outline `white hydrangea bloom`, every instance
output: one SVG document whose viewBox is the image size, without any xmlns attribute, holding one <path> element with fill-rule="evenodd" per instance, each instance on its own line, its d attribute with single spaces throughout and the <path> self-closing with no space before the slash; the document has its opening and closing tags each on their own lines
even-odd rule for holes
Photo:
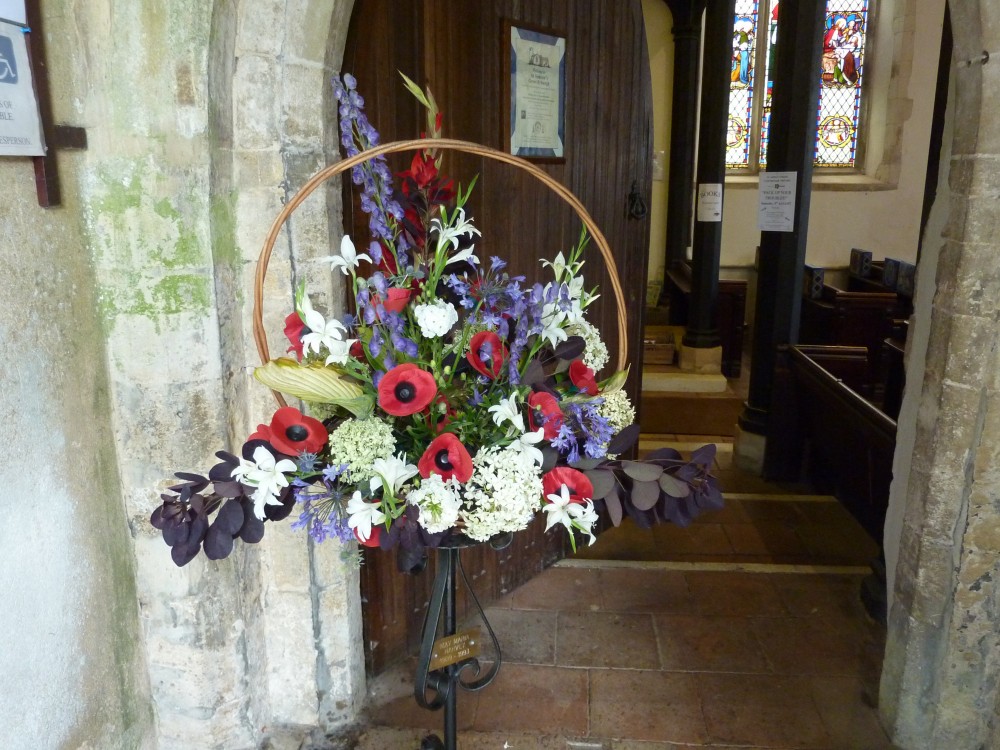
<svg viewBox="0 0 1000 750">
<path fill-rule="evenodd" d="M 617 433 L 634 422 L 636 417 L 635 409 L 624 390 L 602 394 L 603 401 L 598 408 L 599 414 L 607 420 L 613 430 Z"/>
<path fill-rule="evenodd" d="M 460 485 L 456 479 L 444 479 L 439 475 L 433 474 L 428 478 L 423 480 L 418 488 L 408 491 L 407 502 L 420 508 L 419 523 L 428 533 L 438 533 L 453 527 L 459 519 L 461 504 Z"/>
<path fill-rule="evenodd" d="M 601 338 L 599 330 L 586 320 L 582 319 L 566 329 L 569 335 L 583 337 L 585 344 L 585 350 L 583 356 L 584 363 L 596 373 L 602 369 L 609 361 L 609 353 L 607 347 Z"/>
<path fill-rule="evenodd" d="M 426 338 L 436 338 L 447 334 L 458 321 L 458 313 L 453 305 L 443 300 L 439 299 L 430 304 L 415 305 L 414 314 L 422 334 Z"/>
<path fill-rule="evenodd" d="M 474 540 L 485 541 L 498 533 L 519 531 L 525 528 L 532 519 L 537 508 L 542 494 L 541 470 L 532 462 L 526 461 L 518 449 L 489 447 L 480 451 L 473 460 L 473 475 L 465 486 L 462 513 L 466 526 L 465 533 Z"/>
<path fill-rule="evenodd" d="M 376 461 L 387 459 L 392 456 L 396 446 L 391 427 L 381 420 L 374 418 L 367 419 L 347 419 L 330 434 L 330 463 L 334 465 L 347 465 L 345 477 L 348 482 L 356 484 L 369 480 L 375 475 L 374 466 Z"/>
</svg>

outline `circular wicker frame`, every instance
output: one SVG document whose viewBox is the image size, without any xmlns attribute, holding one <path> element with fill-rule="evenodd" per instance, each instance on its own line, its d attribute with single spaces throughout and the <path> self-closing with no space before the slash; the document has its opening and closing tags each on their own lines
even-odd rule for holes
<svg viewBox="0 0 1000 750">
<path fill-rule="evenodd" d="M 276 239 L 284 225 L 299 205 L 327 180 L 377 156 L 411 150 L 439 149 L 456 151 L 488 158 L 515 166 L 533 176 L 553 191 L 577 213 L 600 252 L 608 273 L 611 287 L 617 306 L 618 346 L 618 370 L 624 370 L 627 364 L 628 347 L 626 306 L 622 287 L 608 242 L 584 206 L 571 191 L 537 166 L 521 158 L 475 143 L 453 139 L 415 139 L 387 143 L 367 150 L 326 167 L 312 176 L 284 206 L 273 222 L 259 254 L 253 288 L 253 332 L 259 356 L 264 364 L 271 360 L 263 323 L 263 284 Z M 280 404 L 285 405 L 283 396 L 274 393 Z"/>
</svg>

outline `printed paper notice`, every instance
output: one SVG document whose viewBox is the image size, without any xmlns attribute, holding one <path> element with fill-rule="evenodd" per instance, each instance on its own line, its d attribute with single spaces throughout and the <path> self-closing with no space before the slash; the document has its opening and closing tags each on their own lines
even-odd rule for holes
<svg viewBox="0 0 1000 750">
<path fill-rule="evenodd" d="M 37 156 L 45 154 L 41 130 L 41 126 L 24 36 L 20 27 L 0 22 L 0 155 L 27 156 Z"/>
<path fill-rule="evenodd" d="M 759 177 L 759 198 L 758 227 L 759 231 L 791 232 L 795 231 L 794 220 L 797 172 L 762 172 Z"/>
<path fill-rule="evenodd" d="M 0 18 L 19 24 L 27 25 L 26 14 L 26 6 L 24 0 L 0 0 Z"/>
<path fill-rule="evenodd" d="M 700 183 L 698 187 L 698 194 L 696 218 L 701 222 L 722 222 L 723 185 L 719 183 Z"/>
</svg>

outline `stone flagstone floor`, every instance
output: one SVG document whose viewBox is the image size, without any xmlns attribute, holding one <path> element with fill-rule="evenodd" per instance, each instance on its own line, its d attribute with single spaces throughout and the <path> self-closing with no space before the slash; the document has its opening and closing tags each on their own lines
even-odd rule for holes
<svg viewBox="0 0 1000 750">
<path fill-rule="evenodd" d="M 626 527 L 608 532 L 586 555 L 563 561 L 491 606 L 486 612 L 502 644 L 505 662 L 495 682 L 479 693 L 459 693 L 459 747 L 465 750 L 484 748 L 647 750 L 725 748 L 828 750 L 879 750 L 892 748 L 878 724 L 875 703 L 884 636 L 881 628 L 865 616 L 857 591 L 875 546 L 832 498 L 803 497 L 732 470 L 724 438 L 717 471 L 731 499 L 727 509 L 684 530 L 667 527 L 658 535 Z M 421 710 L 412 698 L 412 661 L 378 678 L 371 687 L 369 725 L 357 742 L 362 750 L 416 749 L 431 730 L 440 733 L 441 713 Z"/>
</svg>

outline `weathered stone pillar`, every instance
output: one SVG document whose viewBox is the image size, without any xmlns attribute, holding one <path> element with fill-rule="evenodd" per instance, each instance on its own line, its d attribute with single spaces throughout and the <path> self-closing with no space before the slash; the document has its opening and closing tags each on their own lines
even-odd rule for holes
<svg viewBox="0 0 1000 750">
<path fill-rule="evenodd" d="M 1000 344 L 1000 277 L 996 256 L 999 143 L 995 114 L 1000 106 L 1000 68 L 980 65 L 981 53 L 1000 46 L 1000 9 L 992 2 L 951 3 L 955 46 L 949 116 L 955 128 L 948 183 L 951 192 L 948 222 L 939 237 L 925 239 L 924 249 L 939 255 L 926 361 L 909 363 L 907 398 L 915 401 L 916 432 L 910 462 L 897 455 L 897 466 L 907 469 L 905 497 L 894 497 L 889 517 L 901 516 L 901 532 L 887 520 L 887 562 L 895 561 L 887 648 L 880 695 L 880 712 L 893 741 L 908 750 L 947 748 L 992 748 L 1000 746 L 1000 557 Z M 931 280 L 920 277 L 919 287 Z"/>
</svg>

